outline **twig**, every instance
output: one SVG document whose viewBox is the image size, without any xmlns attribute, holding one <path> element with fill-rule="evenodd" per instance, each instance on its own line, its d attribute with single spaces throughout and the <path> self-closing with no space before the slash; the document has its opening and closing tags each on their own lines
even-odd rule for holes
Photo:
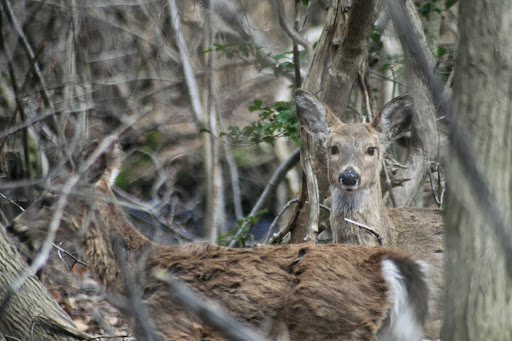
<svg viewBox="0 0 512 341">
<path fill-rule="evenodd" d="M 223 140 L 224 154 L 230 173 L 231 185 L 233 197 L 233 204 L 235 212 L 235 216 L 237 220 L 243 219 L 243 214 L 241 200 L 241 195 L 239 177 L 238 169 L 232 153 L 229 144 L 227 140 L 227 135 L 222 137 Z M 218 114 L 219 126 L 221 131 L 226 131 L 224 120 L 222 116 L 221 111 L 220 105 L 219 104 L 217 110 Z"/>
<path fill-rule="evenodd" d="M 386 181 L 385 182 L 388 191 L 390 195 L 391 201 L 392 201 L 393 207 L 397 207 L 397 205 L 393 192 L 393 187 L 390 178 L 384 159 L 382 161 L 382 166 L 385 176 Z"/>
<path fill-rule="evenodd" d="M 300 62 L 300 58 L 297 41 L 293 41 L 293 59 L 295 75 L 295 86 L 296 88 L 300 88 L 302 83 L 301 77 Z M 298 29 L 298 10 L 299 0 L 295 0 L 295 10 L 294 31 L 298 32 L 297 31 Z M 279 2 L 282 0 L 274 0 Z"/>
<path fill-rule="evenodd" d="M 164 270 L 154 271 L 155 277 L 167 284 L 169 292 L 176 301 L 184 306 L 206 324 L 218 331 L 225 337 L 230 340 L 237 341 L 263 341 L 264 337 L 252 329 L 234 319 L 218 304 L 209 299 L 200 297 L 190 289 Z"/>
<path fill-rule="evenodd" d="M 291 205 L 298 202 L 300 200 L 298 199 L 293 199 L 287 202 L 287 203 L 281 210 L 275 218 L 269 228 L 265 239 L 263 243 L 264 244 L 272 244 L 274 240 L 281 232 L 281 231 L 274 237 L 272 238 L 272 242 L 270 242 L 269 243 L 271 234 L 275 226 L 280 218 Z M 284 236 L 289 230 L 283 235 Z"/>
<path fill-rule="evenodd" d="M 395 85 L 405 86 L 406 85 L 398 81 L 394 78 L 387 77 L 375 71 L 371 70 L 367 71 L 377 76 L 383 80 L 386 80 L 391 82 Z"/>
<path fill-rule="evenodd" d="M 28 127 L 35 124 L 57 115 L 58 114 L 72 114 L 84 111 L 85 110 L 94 109 L 94 107 L 85 107 L 87 108 L 82 108 L 74 110 L 64 111 L 60 111 L 56 112 L 54 111 L 50 111 L 43 115 L 29 121 L 22 122 L 22 123 L 12 128 L 5 131 L 0 134 L 0 139 L 3 139 Z"/>
<path fill-rule="evenodd" d="M 129 337 L 129 335 L 98 335 L 96 336 L 86 340 L 87 341 L 99 340 L 103 339 L 107 339 L 122 338 L 124 339 Z"/>
<path fill-rule="evenodd" d="M 286 34 L 292 39 L 295 44 L 298 44 L 304 47 L 306 51 L 306 60 L 310 62 L 313 55 L 313 50 L 309 42 L 303 37 L 293 28 L 290 25 L 286 19 L 285 14 L 284 8 L 282 0 L 272 0 L 272 3 L 277 13 L 279 22 L 280 25 Z"/>
<path fill-rule="evenodd" d="M 274 173 L 271 178 L 269 182 L 260 196 L 257 202 L 251 211 L 248 216 L 254 216 L 261 210 L 267 206 L 275 189 L 284 178 L 289 170 L 294 167 L 300 158 L 300 150 L 296 149 L 278 168 Z M 237 238 L 244 231 L 245 225 L 236 232 L 235 237 L 230 243 L 228 247 L 233 247 L 237 245 Z"/>
<path fill-rule="evenodd" d="M 37 64 L 37 60 L 38 60 L 46 45 L 46 44 L 43 40 L 38 47 L 33 59 L 31 61 L 29 70 L 25 73 L 25 78 L 22 84 L 21 89 L 24 90 L 26 85 L 28 84 L 28 80 L 30 79 L 30 75 L 35 68 Z"/>
<path fill-rule="evenodd" d="M 25 209 L 13 200 L 2 193 L 0 193 L 0 197 L 1 197 L 9 201 L 9 202 L 17 207 L 23 212 L 25 211 Z"/>
<path fill-rule="evenodd" d="M 178 48 L 180 54 L 183 67 L 183 70 L 194 115 L 195 119 L 197 125 L 201 126 L 203 121 L 203 116 L 204 116 L 200 100 L 201 98 L 192 67 L 190 61 L 190 57 L 186 43 L 181 30 L 182 25 L 180 17 L 177 9 L 176 0 L 168 0 L 169 18 L 175 34 Z"/>
<path fill-rule="evenodd" d="M 79 260 L 74 256 L 70 253 L 58 245 L 57 245 L 54 243 L 51 244 L 58 250 L 58 252 L 59 258 L 63 261 L 67 268 L 67 265 L 62 257 L 61 252 L 67 255 L 71 258 L 72 258 L 74 262 L 71 267 L 72 269 L 74 265 L 78 263 L 86 267 L 90 267 L 87 264 Z"/>
<path fill-rule="evenodd" d="M 377 239 L 380 246 L 381 245 L 382 246 L 384 242 L 384 237 L 382 236 L 373 229 L 365 225 L 348 218 L 344 218 L 344 220 L 357 226 L 371 233 L 376 236 Z"/>
</svg>

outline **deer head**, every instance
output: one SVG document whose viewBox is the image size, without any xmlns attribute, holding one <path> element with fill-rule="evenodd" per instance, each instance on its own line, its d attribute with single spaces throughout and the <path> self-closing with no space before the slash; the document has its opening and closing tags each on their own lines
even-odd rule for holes
<svg viewBox="0 0 512 341">
<path fill-rule="evenodd" d="M 297 115 L 301 124 L 308 133 L 317 137 L 326 150 L 328 177 L 332 196 L 331 227 L 334 233 L 334 241 L 368 245 L 377 245 L 377 239 L 373 236 L 361 232 L 359 228 L 346 223 L 344 218 L 351 218 L 364 224 L 368 224 L 389 241 L 393 239 L 393 233 L 388 219 L 381 220 L 381 216 L 387 218 L 386 208 L 381 196 L 380 173 L 384 152 L 391 142 L 402 136 L 410 128 L 412 117 L 412 104 L 409 96 L 400 96 L 389 102 L 379 113 L 371 123 L 363 123 L 347 124 L 338 119 L 322 101 L 312 94 L 302 89 L 296 89 L 296 95 Z"/>
<path fill-rule="evenodd" d="M 87 228 L 90 211 L 86 206 L 93 206 L 98 197 L 98 193 L 104 192 L 106 197 L 111 197 L 111 184 L 118 174 L 121 163 L 120 149 L 116 143 L 112 144 L 86 168 L 88 158 L 92 155 L 99 146 L 99 142 L 94 142 L 83 151 L 77 161 L 78 165 L 73 172 L 81 172 L 79 181 L 73 188 L 71 194 L 62 210 L 63 214 L 59 226 L 58 240 L 64 241 L 76 238 Z M 66 170 L 53 179 L 47 188 L 31 206 L 11 224 L 8 226 L 8 230 L 20 236 L 24 239 L 35 240 L 41 240 L 47 235 L 50 223 L 58 208 L 58 200 L 62 192 L 62 188 L 73 171 Z"/>
<path fill-rule="evenodd" d="M 346 192 L 351 192 L 359 190 L 364 190 L 373 185 L 379 180 L 379 173 L 382 162 L 383 153 L 390 143 L 403 135 L 410 126 L 412 115 L 412 103 L 410 97 L 406 95 L 395 98 L 385 106 L 371 123 L 365 123 L 347 124 L 338 119 L 322 101 L 312 94 L 302 89 L 298 89 L 296 93 L 297 113 L 299 120 L 307 132 L 317 137 L 324 146 L 326 150 L 329 177 L 329 181 L 332 186 Z"/>
</svg>

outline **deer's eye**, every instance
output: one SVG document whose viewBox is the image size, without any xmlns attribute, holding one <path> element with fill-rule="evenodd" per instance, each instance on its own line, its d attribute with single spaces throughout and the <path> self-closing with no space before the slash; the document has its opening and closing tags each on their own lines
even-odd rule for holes
<svg viewBox="0 0 512 341">
<path fill-rule="evenodd" d="M 49 207 L 53 204 L 54 200 L 54 198 L 52 197 L 44 197 L 41 202 L 41 208 L 44 207 Z"/>
<path fill-rule="evenodd" d="M 369 147 L 367 150 L 367 154 L 371 156 L 373 156 L 375 152 L 377 149 L 377 147 Z"/>
<path fill-rule="evenodd" d="M 332 146 L 331 145 L 330 150 L 331 155 L 334 155 L 339 153 L 339 150 L 337 146 Z"/>
</svg>

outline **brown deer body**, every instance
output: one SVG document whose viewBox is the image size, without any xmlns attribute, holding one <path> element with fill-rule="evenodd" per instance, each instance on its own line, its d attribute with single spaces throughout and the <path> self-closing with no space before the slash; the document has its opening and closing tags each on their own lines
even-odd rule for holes
<svg viewBox="0 0 512 341">
<path fill-rule="evenodd" d="M 431 318 L 427 326 L 426 335 L 437 339 L 440 330 L 441 318 L 440 310 L 443 281 L 443 238 L 444 224 L 441 210 L 403 208 L 388 210 L 382 197 L 380 174 L 384 151 L 391 142 L 405 133 L 412 119 L 412 104 L 407 96 L 397 97 L 384 107 L 371 124 L 361 123 L 347 124 L 340 121 L 323 102 L 310 93 L 299 88 L 296 92 L 297 113 L 302 126 L 311 134 L 317 137 L 325 147 L 327 160 L 328 177 L 331 194 L 331 205 L 330 222 L 334 243 L 348 243 L 362 245 L 380 245 L 376 235 L 350 221 L 351 220 L 370 228 L 383 238 L 384 246 L 409 253 L 431 265 L 430 281 L 432 291 Z"/>
<path fill-rule="evenodd" d="M 95 184 L 84 183 L 82 187 L 93 189 L 80 194 L 89 200 L 72 200 L 65 209 L 58 233 L 59 239 L 75 241 L 82 249 L 92 273 L 102 285 L 126 319 L 138 340 L 145 340 L 142 326 L 131 309 L 118 298 L 127 298 L 126 272 L 132 274 L 132 282 L 142 295 L 141 300 L 151 320 L 157 340 L 224 340 L 223 336 L 203 323 L 174 300 L 165 284 L 153 276 L 153 270 L 161 268 L 170 272 L 200 295 L 220 302 L 237 320 L 259 330 L 267 339 L 314 340 L 420 340 L 424 322 L 428 312 L 428 291 L 421 263 L 413 260 L 405 255 L 385 248 L 347 245 L 285 245 L 274 247 L 266 246 L 249 249 L 232 249 L 205 244 L 178 246 L 162 246 L 149 241 L 130 224 L 115 199 L 110 186 L 111 175 L 118 163 L 116 154 L 105 156 L 106 170 Z M 55 210 L 56 194 L 44 195 L 13 221 L 9 228 L 15 233 L 34 239 L 44 238 Z M 119 261 L 120 255 L 114 251 L 120 244 L 125 258 L 124 267 Z"/>
</svg>

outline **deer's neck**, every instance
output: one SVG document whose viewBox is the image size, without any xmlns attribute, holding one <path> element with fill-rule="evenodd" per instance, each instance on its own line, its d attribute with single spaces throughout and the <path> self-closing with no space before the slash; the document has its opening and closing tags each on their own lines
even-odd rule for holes
<svg viewBox="0 0 512 341">
<path fill-rule="evenodd" d="M 330 221 L 333 237 L 335 243 L 348 243 L 362 245 L 379 245 L 377 237 L 372 233 L 365 229 L 353 223 L 347 221 L 346 218 L 368 227 L 384 238 L 384 245 L 389 246 L 393 239 L 393 227 L 388 215 L 387 210 L 381 198 L 381 194 L 380 183 L 376 183 L 368 188 L 351 192 L 347 192 L 331 185 L 332 204 L 330 217 Z"/>
<path fill-rule="evenodd" d="M 142 285 L 145 280 L 145 264 L 151 248 L 151 242 L 130 224 L 121 208 L 116 202 L 112 193 L 105 193 L 105 197 L 97 199 L 95 205 L 90 207 L 84 219 L 86 228 L 81 243 L 87 263 L 96 279 L 101 283 L 108 292 L 124 296 L 126 292 L 126 282 Z"/>
</svg>

